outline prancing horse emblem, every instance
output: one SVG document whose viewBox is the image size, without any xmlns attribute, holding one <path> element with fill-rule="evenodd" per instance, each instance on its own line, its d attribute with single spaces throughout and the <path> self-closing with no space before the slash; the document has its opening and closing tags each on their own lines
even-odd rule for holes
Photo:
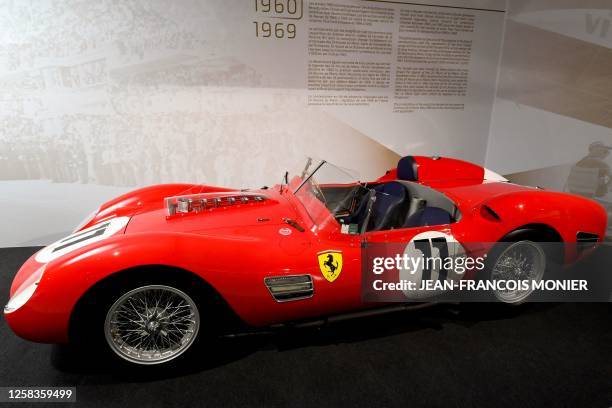
<svg viewBox="0 0 612 408">
<path fill-rule="evenodd" d="M 320 269 L 322 274 L 329 282 L 333 282 L 337 279 L 340 274 L 342 270 L 343 263 L 342 252 L 330 250 L 331 251 L 325 251 L 318 254 L 318 260 Z"/>
</svg>

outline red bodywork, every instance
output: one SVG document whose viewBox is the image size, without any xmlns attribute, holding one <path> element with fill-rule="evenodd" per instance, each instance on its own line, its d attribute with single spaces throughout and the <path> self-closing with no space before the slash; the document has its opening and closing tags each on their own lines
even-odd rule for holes
<svg viewBox="0 0 612 408">
<path fill-rule="evenodd" d="M 454 201 L 462 215 L 458 221 L 447 225 L 372 232 L 361 235 L 342 234 L 339 222 L 329 222 L 321 229 L 314 230 L 315 224 L 299 200 L 287 188 L 282 192 L 280 186 L 263 190 L 250 190 L 249 193 L 263 196 L 266 200 L 217 207 L 196 213 L 168 215 L 164 199 L 168 197 L 206 193 L 209 198 L 243 194 L 236 190 L 208 186 L 176 184 L 147 187 L 122 196 L 102 206 L 97 214 L 83 229 L 116 217 L 131 217 L 123 230 L 108 238 L 77 249 L 49 262 L 35 292 L 23 306 L 5 316 L 12 329 L 21 337 L 38 342 L 62 343 L 68 341 L 70 318 L 79 299 L 96 283 L 121 271 L 146 265 L 161 265 L 185 270 L 197 275 L 214 288 L 245 323 L 258 327 L 358 310 L 374 306 L 363 304 L 361 298 L 361 242 L 407 242 L 418 233 L 433 229 L 449 233 L 469 248 L 469 242 L 491 243 L 499 241 L 510 232 L 527 225 L 544 225 L 556 231 L 564 242 L 575 242 L 577 232 L 588 232 L 604 238 L 607 214 L 597 203 L 574 195 L 545 191 L 504 182 L 484 180 L 486 172 L 481 167 L 454 159 L 414 157 L 419 169 L 418 183 L 432 187 Z M 314 296 L 303 300 L 280 303 L 274 300 L 264 283 L 266 277 L 297 275 L 310 274 L 314 282 Z M 344 268 L 336 281 L 330 282 L 322 276 L 316 255 L 327 250 L 342 251 Z M 22 267 L 13 281 L 11 295 L 43 265 L 33 255 Z M 394 168 L 373 184 L 395 179 L 397 174 Z M 565 252 L 565 262 L 572 263 L 578 255 L 570 250 Z M 285 223 L 286 218 L 294 220 L 303 228 L 303 232 Z M 483 209 L 487 205 L 498 217 Z"/>
</svg>

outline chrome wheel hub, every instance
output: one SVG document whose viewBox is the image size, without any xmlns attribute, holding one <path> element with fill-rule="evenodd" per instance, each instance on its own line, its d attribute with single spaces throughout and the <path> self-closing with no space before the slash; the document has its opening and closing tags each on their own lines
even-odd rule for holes
<svg viewBox="0 0 612 408">
<path fill-rule="evenodd" d="M 172 360 L 187 350 L 193 343 L 197 335 L 200 324 L 200 319 L 197 307 L 191 298 L 183 292 L 173 287 L 161 285 L 152 285 L 138 288 L 131 291 L 122 296 L 112 305 L 107 314 L 105 324 L 105 333 L 106 339 L 112 350 L 125 360 L 139 364 L 159 364 Z"/>
<path fill-rule="evenodd" d="M 491 279 L 496 281 L 503 280 L 507 282 L 512 281 L 525 281 L 529 282 L 529 288 L 518 287 L 495 291 L 495 296 L 501 301 L 507 303 L 519 303 L 525 300 L 534 291 L 530 283 L 540 281 L 543 278 L 546 267 L 546 257 L 544 252 L 540 246 L 533 242 L 529 241 L 520 241 L 510 245 L 501 253 L 492 269 L 491 275 Z"/>
</svg>

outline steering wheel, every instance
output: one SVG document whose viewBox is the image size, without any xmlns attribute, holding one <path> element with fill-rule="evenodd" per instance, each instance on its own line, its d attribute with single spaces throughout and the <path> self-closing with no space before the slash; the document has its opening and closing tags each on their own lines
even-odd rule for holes
<svg viewBox="0 0 612 408">
<path fill-rule="evenodd" d="M 369 189 L 368 189 L 362 185 L 359 186 L 361 187 L 354 190 L 350 199 L 350 202 L 348 210 L 352 213 L 354 213 L 360 207 L 361 203 L 368 195 Z M 365 192 L 361 198 L 362 199 L 358 199 L 358 195 L 365 190 Z"/>
</svg>

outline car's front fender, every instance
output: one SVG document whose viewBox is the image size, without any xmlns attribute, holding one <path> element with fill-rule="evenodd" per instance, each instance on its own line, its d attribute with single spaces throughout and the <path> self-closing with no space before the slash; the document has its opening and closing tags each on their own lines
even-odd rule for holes
<svg viewBox="0 0 612 408">
<path fill-rule="evenodd" d="M 192 184 L 161 184 L 146 187 L 131 191 L 101 205 L 92 218 L 82 225 L 79 229 L 84 229 L 112 217 L 126 216 L 130 216 L 138 212 L 163 207 L 164 203 L 164 198 L 181 194 L 195 194 L 213 192 L 218 192 L 235 191 L 229 188 Z"/>
<path fill-rule="evenodd" d="M 213 236 L 196 234 L 158 233 L 144 233 L 119 235 L 78 250 L 54 260 L 48 264 L 35 292 L 26 304 L 18 310 L 6 315 L 10 326 L 20 336 L 37 342 L 61 343 L 67 341 L 70 317 L 78 301 L 95 284 L 119 272 L 130 269 L 147 270 L 141 266 L 158 265 L 181 269 L 194 273 L 215 289 L 245 322 L 257 325 L 274 321 L 274 317 L 264 311 L 276 305 L 263 283 L 264 276 L 271 274 L 289 274 L 305 270 L 309 265 L 302 264 L 304 257 L 296 256 L 295 251 L 289 252 L 271 247 L 269 240 L 254 237 L 250 234 L 244 235 L 234 232 L 226 235 L 218 233 Z M 23 282 L 42 265 L 34 256 L 23 265 L 15 280 Z M 290 312 L 293 307 L 289 307 L 284 310 Z"/>
</svg>

